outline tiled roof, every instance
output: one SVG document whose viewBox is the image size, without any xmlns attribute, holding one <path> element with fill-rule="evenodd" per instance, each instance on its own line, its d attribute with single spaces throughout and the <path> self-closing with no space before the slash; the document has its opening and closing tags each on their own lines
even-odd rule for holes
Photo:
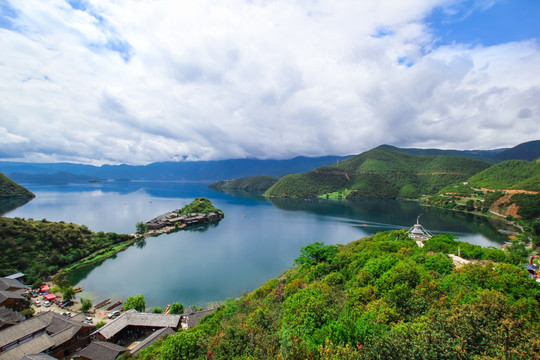
<svg viewBox="0 0 540 360">
<path fill-rule="evenodd" d="M 120 353 L 127 351 L 127 348 L 123 347 L 119 345 L 107 342 L 98 341 L 94 341 L 85 348 L 74 354 L 74 357 L 78 355 L 87 358 L 95 360 L 113 360 L 117 358 Z"/>
<path fill-rule="evenodd" d="M 176 315 L 144 313 L 140 313 L 133 309 L 131 309 L 121 315 L 111 322 L 100 328 L 96 332 L 102 335 L 105 339 L 109 339 L 118 333 L 127 326 L 156 327 L 165 327 L 178 328 L 180 323 L 181 317 L 180 315 Z"/>
<path fill-rule="evenodd" d="M 176 333 L 176 331 L 169 327 L 167 327 L 156 331 L 142 341 L 134 347 L 131 349 L 130 353 L 134 356 L 138 354 L 138 352 L 144 349 L 150 345 L 155 341 L 167 335 L 171 335 Z"/>
</svg>

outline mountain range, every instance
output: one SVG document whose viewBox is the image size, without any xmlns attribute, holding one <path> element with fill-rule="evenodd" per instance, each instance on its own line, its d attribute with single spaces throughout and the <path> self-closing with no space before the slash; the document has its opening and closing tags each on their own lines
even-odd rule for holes
<svg viewBox="0 0 540 360">
<path fill-rule="evenodd" d="M 352 156 L 326 156 L 322 157 L 298 157 L 286 160 L 237 159 L 208 161 L 160 162 L 143 165 L 106 165 L 98 166 L 70 163 L 32 163 L 0 161 L 0 171 L 15 181 L 21 183 L 60 184 L 105 180 L 177 181 L 194 181 L 211 182 L 249 177 L 262 174 L 274 177 L 282 177 L 288 174 L 304 173 L 322 166 L 327 166 L 340 163 Z M 429 156 L 446 156 L 466 158 L 492 164 L 509 159 L 532 160 L 540 156 L 540 139 L 518 145 L 509 149 L 479 150 L 452 150 L 401 148 L 388 145 L 380 146 L 403 154 Z"/>
</svg>

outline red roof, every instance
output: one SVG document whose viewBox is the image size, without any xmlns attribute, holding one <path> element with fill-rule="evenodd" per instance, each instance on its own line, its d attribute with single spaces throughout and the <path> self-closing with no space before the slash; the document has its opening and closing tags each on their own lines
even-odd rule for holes
<svg viewBox="0 0 540 360">
<path fill-rule="evenodd" d="M 45 298 L 50 301 L 55 299 L 57 297 L 54 294 L 50 293 L 43 296 L 45 297 Z"/>
<path fill-rule="evenodd" d="M 45 292 L 49 290 L 51 288 L 47 285 L 43 285 L 40 287 L 40 291 L 43 292 Z"/>
</svg>

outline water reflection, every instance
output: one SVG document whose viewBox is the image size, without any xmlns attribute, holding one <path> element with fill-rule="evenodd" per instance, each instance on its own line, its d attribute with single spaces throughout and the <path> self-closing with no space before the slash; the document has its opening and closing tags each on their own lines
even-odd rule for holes
<svg viewBox="0 0 540 360">
<path fill-rule="evenodd" d="M 17 197 L 19 198 L 14 198 L 0 199 L 0 215 L 3 215 L 27 203 L 34 198 L 28 197 Z"/>
<path fill-rule="evenodd" d="M 141 182 L 105 183 L 60 187 L 27 187 L 37 195 L 34 200 L 12 211 L 7 215 L 84 224 L 94 231 L 134 232 L 137 221 L 147 221 L 162 213 L 183 207 L 197 197 L 204 196 L 225 212 L 225 218 L 219 222 L 149 238 L 98 264 L 80 269 L 70 275 L 69 281 L 85 288 L 84 297 L 99 300 L 110 297 L 113 301 L 142 293 L 150 306 L 162 306 L 175 301 L 180 301 L 187 305 L 207 303 L 241 295 L 243 291 L 250 291 L 289 268 L 303 246 L 318 241 L 330 244 L 350 242 L 377 232 L 410 227 L 422 212 L 421 223 L 433 232 L 453 232 L 464 241 L 487 246 L 500 244 L 505 239 L 487 219 L 481 217 L 433 208 L 425 208 L 414 202 L 387 200 L 366 200 L 344 201 L 284 199 L 264 198 L 260 193 L 240 192 L 219 193 L 207 188 L 206 184 L 162 182 Z"/>
</svg>

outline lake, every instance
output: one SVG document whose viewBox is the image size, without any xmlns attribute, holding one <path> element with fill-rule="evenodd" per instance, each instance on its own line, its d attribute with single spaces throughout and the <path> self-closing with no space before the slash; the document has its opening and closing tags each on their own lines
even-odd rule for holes
<svg viewBox="0 0 540 360">
<path fill-rule="evenodd" d="M 107 182 L 57 186 L 24 185 L 36 194 L 36 198 L 17 209 L 7 212 L 4 216 L 71 222 L 87 226 L 94 231 L 133 233 L 137 222 L 149 220 L 160 214 L 183 207 L 197 197 L 206 197 L 225 213 L 225 218 L 218 223 L 148 238 L 98 265 L 88 267 L 73 273 L 69 278 L 73 283 L 84 288 L 80 296 L 92 299 L 95 303 L 106 298 L 116 300 L 143 293 L 147 306 L 164 306 L 178 300 L 185 305 L 204 306 L 249 292 L 288 269 L 299 255 L 300 248 L 310 243 L 321 241 L 327 244 L 344 244 L 381 231 L 406 228 L 414 224 L 419 214 L 423 226 L 435 233 L 454 233 L 460 240 L 484 246 L 500 246 L 506 239 L 486 218 L 433 208 L 422 207 L 416 202 L 389 200 L 366 200 L 344 201 L 321 200 L 267 199 L 260 195 L 242 192 L 221 193 L 208 189 L 207 184 L 170 182 Z"/>
</svg>

